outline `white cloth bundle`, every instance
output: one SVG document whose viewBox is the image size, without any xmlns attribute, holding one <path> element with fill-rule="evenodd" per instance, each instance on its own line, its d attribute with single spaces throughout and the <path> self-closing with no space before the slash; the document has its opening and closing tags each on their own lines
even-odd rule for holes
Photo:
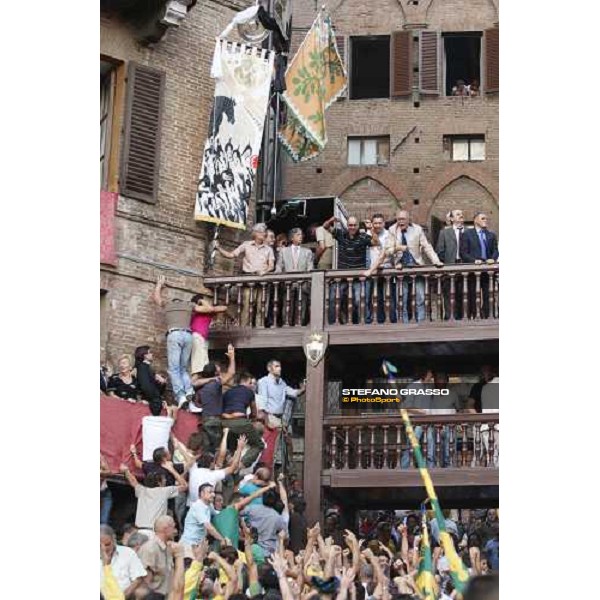
<svg viewBox="0 0 600 600">
<path fill-rule="evenodd" d="M 174 423 L 173 419 L 169 417 L 155 416 L 147 416 L 142 418 L 142 455 L 143 461 L 152 461 L 152 456 L 155 449 L 161 447 L 167 448 L 172 427 Z"/>
</svg>

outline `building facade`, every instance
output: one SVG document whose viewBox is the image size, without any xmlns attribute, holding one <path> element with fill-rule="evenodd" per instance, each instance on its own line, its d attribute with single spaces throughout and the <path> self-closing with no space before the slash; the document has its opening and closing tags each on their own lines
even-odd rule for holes
<svg viewBox="0 0 600 600">
<path fill-rule="evenodd" d="M 236 13 L 250 5 L 246 0 L 209 0 L 196 4 L 195 0 L 159 2 L 102 0 L 101 5 L 101 83 L 101 196 L 102 218 L 100 286 L 101 290 L 101 360 L 115 365 L 119 355 L 132 352 L 137 345 L 150 344 L 156 350 L 158 368 L 166 367 L 163 316 L 156 311 L 150 297 L 158 274 L 165 274 L 172 293 L 187 298 L 197 289 L 203 270 L 209 230 L 206 224 L 194 222 L 194 204 L 203 146 L 206 138 L 215 83 L 209 76 L 216 34 L 225 28 Z M 225 229 L 221 238 L 230 245 L 238 241 L 241 234 Z M 227 272 L 232 266 L 226 262 L 217 262 L 215 273 Z"/>
<path fill-rule="evenodd" d="M 333 104 L 326 113 L 328 143 L 322 154 L 314 160 L 298 165 L 286 159 L 283 171 L 283 197 L 339 195 L 349 211 L 361 218 L 379 211 L 392 218 L 398 206 L 410 210 L 414 221 L 424 226 L 434 241 L 450 208 L 462 208 L 468 224 L 476 210 L 487 211 L 492 230 L 498 231 L 498 6 L 496 0 L 370 0 L 345 0 L 326 4 L 335 28 L 338 46 L 347 68 L 349 84 L 346 96 Z M 322 5 L 311 0 L 295 0 L 293 16 L 293 52 L 298 47 Z M 480 82 L 480 94 L 473 97 L 452 97 L 452 89 L 459 78 L 469 84 L 476 80 Z"/>
</svg>

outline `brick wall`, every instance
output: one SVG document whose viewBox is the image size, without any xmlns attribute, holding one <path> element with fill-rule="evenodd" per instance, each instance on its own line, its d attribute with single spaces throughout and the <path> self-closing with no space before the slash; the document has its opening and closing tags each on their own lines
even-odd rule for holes
<svg viewBox="0 0 600 600">
<path fill-rule="evenodd" d="M 396 206 L 401 205 L 411 210 L 414 221 L 430 226 L 431 216 L 442 216 L 451 208 L 463 208 L 468 218 L 479 208 L 490 211 L 491 226 L 498 230 L 498 95 L 483 96 L 478 98 L 421 97 L 419 106 L 415 107 L 411 98 L 337 101 L 325 114 L 329 141 L 324 152 L 315 160 L 299 165 L 286 160 L 284 170 L 284 197 L 338 194 L 349 206 L 350 210 L 362 216 L 373 208 L 387 208 L 385 216 L 392 216 Z M 386 35 L 394 31 L 419 25 L 442 32 L 482 31 L 493 26 L 499 20 L 494 0 L 420 1 L 416 7 L 405 0 L 346 0 L 332 9 L 333 24 L 338 35 Z M 388 166 L 366 168 L 347 165 L 347 137 L 355 135 L 390 135 L 391 160 Z M 449 134 L 484 134 L 486 139 L 486 160 L 478 163 L 455 163 L 443 152 L 443 136 Z M 293 41 L 294 49 L 301 43 L 305 28 L 310 27 L 315 17 L 315 3 L 311 0 L 295 0 L 294 5 L 294 27 L 299 29 Z"/>
<path fill-rule="evenodd" d="M 208 228 L 206 224 L 194 222 L 193 215 L 196 189 L 200 166 L 201 152 L 206 136 L 215 83 L 209 76 L 215 37 L 220 33 L 236 14 L 235 7 L 243 7 L 251 2 L 227 2 L 207 1 L 198 4 L 187 16 L 179 28 L 170 29 L 160 42 L 151 47 L 143 47 L 135 41 L 134 32 L 116 17 L 101 15 L 101 54 L 126 62 L 133 61 L 164 70 L 166 74 L 165 104 L 162 116 L 162 131 L 159 194 L 155 205 L 119 196 L 116 223 L 116 246 L 118 261 L 116 268 L 101 265 L 100 286 L 108 292 L 104 301 L 105 337 L 101 358 L 114 364 L 121 353 L 132 353 L 136 345 L 152 344 L 156 351 L 156 362 L 159 369 L 166 369 L 165 320 L 150 301 L 157 274 L 166 274 L 169 294 L 189 298 L 201 281 Z M 244 239 L 245 233 L 224 229 L 221 237 L 224 247 L 230 247 Z M 233 265 L 218 257 L 216 272 L 230 272 Z M 164 269 L 171 265 L 175 270 Z"/>
</svg>

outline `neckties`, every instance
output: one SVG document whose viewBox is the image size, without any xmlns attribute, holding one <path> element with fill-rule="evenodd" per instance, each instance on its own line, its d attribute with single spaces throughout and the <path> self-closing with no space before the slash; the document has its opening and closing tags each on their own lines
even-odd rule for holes
<svg viewBox="0 0 600 600">
<path fill-rule="evenodd" d="M 479 237 L 481 252 L 481 256 L 482 260 L 487 260 L 487 254 L 486 239 L 484 230 L 480 230 L 479 233 Z"/>
<path fill-rule="evenodd" d="M 460 261 L 460 250 L 462 231 L 462 227 L 458 228 L 456 228 L 456 242 L 457 246 L 456 253 L 456 259 Z"/>
</svg>

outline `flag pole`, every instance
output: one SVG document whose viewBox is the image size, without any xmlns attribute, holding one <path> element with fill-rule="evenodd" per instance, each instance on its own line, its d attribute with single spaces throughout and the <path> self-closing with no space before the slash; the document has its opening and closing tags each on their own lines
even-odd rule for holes
<svg viewBox="0 0 600 600">
<path fill-rule="evenodd" d="M 469 576 L 468 572 L 456 551 L 452 539 L 446 529 L 444 517 L 429 473 L 426 466 L 418 439 L 416 438 L 408 413 L 405 409 L 401 409 L 401 416 L 406 429 L 406 432 L 414 452 L 415 460 L 425 487 L 438 524 L 440 535 L 440 541 L 443 548 L 450 567 L 450 572 L 455 589 L 461 596 L 464 592 Z"/>
</svg>

